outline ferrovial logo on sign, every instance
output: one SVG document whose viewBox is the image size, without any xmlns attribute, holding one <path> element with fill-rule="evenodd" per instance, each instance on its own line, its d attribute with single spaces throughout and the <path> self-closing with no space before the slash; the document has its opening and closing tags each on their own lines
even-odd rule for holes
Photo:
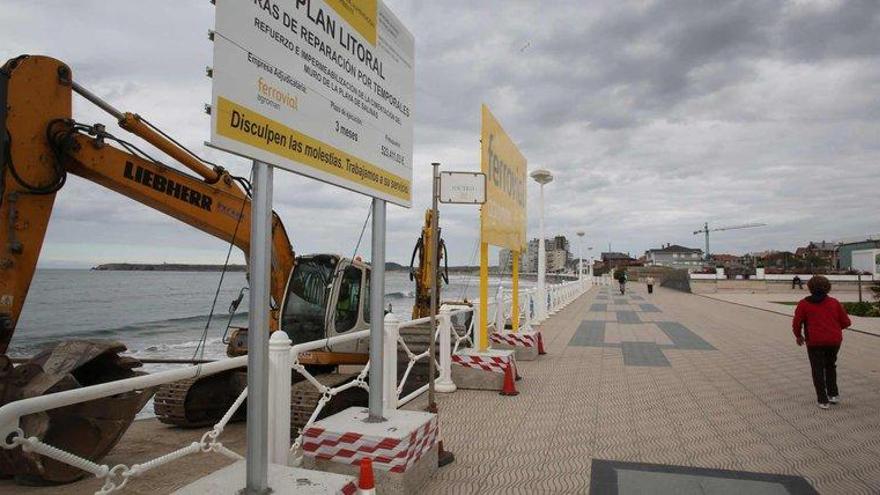
<svg viewBox="0 0 880 495">
<path fill-rule="evenodd" d="M 215 21 L 211 145 L 215 147 L 407 207 L 411 206 L 414 75 L 414 37 L 380 0 L 217 0 Z"/>
<path fill-rule="evenodd" d="M 481 234 L 483 242 L 517 251 L 521 250 L 526 242 L 526 205 L 527 201 L 526 188 L 527 161 L 487 107 L 482 105 L 481 156 L 481 168 L 487 179 L 486 201 L 481 210 Z"/>
</svg>

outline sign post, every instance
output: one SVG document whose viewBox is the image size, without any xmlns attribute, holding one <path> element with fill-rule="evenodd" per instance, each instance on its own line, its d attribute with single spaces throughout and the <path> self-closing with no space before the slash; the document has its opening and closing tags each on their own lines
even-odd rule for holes
<svg viewBox="0 0 880 495">
<path fill-rule="evenodd" d="M 429 359 L 429 376 L 433 377 L 435 373 L 434 367 L 436 323 L 439 262 L 438 244 L 439 240 L 439 216 L 438 203 L 455 204 L 485 204 L 486 196 L 487 182 L 485 174 L 473 172 L 439 172 L 440 163 L 434 162 L 432 166 L 433 172 L 431 242 L 430 252 L 432 258 L 429 264 L 431 272 L 431 305 L 430 310 L 431 332 L 429 348 L 431 359 Z M 434 382 L 432 378 L 429 382 L 429 408 L 436 409 L 434 390 Z"/>
<path fill-rule="evenodd" d="M 257 241 L 251 243 L 249 258 L 250 280 L 247 384 L 248 388 L 247 415 L 247 462 L 246 470 L 247 486 L 246 490 L 249 495 L 261 495 L 269 492 L 268 481 L 268 423 L 269 419 L 268 390 L 268 362 L 270 279 L 271 249 L 271 226 L 273 171 L 271 165 L 253 160 L 253 190 L 251 202 L 251 217 L 250 238 Z"/>
<path fill-rule="evenodd" d="M 481 210 L 480 277 L 479 325 L 478 350 L 484 353 L 488 348 L 487 313 L 488 309 L 488 248 L 489 244 L 507 248 L 515 253 L 513 309 L 514 321 L 518 321 L 518 263 L 519 253 L 526 242 L 526 180 L 527 164 L 526 160 L 487 107 L 482 105 L 481 154 L 481 167 L 487 178 L 486 202 Z"/>
<path fill-rule="evenodd" d="M 370 284 L 370 340 L 369 354 L 370 358 L 369 403 L 369 422 L 380 422 L 384 420 L 382 415 L 383 353 L 384 328 L 385 260 L 386 208 L 385 201 L 374 197 L 372 204 L 372 246 Z"/>
<path fill-rule="evenodd" d="M 435 369 L 437 320 L 436 318 L 438 301 L 437 296 L 439 263 L 440 257 L 439 252 L 438 201 L 440 193 L 440 183 L 439 169 L 440 163 L 434 162 L 432 166 L 432 206 L 431 233 L 430 260 L 428 264 L 430 271 L 431 288 L 430 299 L 430 320 L 429 353 L 428 411 L 436 413 L 437 409 L 435 398 Z"/>
<path fill-rule="evenodd" d="M 511 324 L 513 332 L 517 332 L 519 327 L 519 319 L 520 315 L 519 306 L 519 271 L 520 251 L 512 251 L 512 303 Z"/>
<path fill-rule="evenodd" d="M 319 0 L 279 2 L 251 2 L 236 0 L 216 0 L 214 43 L 210 146 L 254 160 L 254 185 L 250 255 L 251 284 L 249 345 L 247 493 L 265 493 L 268 489 L 266 350 L 268 340 L 269 276 L 271 258 L 272 166 L 283 169 L 373 197 L 373 234 L 370 302 L 371 322 L 369 421 L 382 420 L 382 356 L 386 202 L 411 207 L 414 77 L 414 37 L 381 0 Z M 223 205 L 223 198 L 214 198 L 213 209 L 236 212 L 239 205 Z"/>
</svg>

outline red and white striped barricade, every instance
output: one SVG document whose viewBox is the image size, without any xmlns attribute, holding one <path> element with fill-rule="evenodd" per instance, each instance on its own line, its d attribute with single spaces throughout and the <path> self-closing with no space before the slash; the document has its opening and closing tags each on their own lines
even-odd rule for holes
<svg viewBox="0 0 880 495">
<path fill-rule="evenodd" d="M 542 355 L 546 354 L 543 343 L 543 337 L 540 330 L 531 330 L 533 331 L 507 332 L 509 331 L 490 333 L 490 341 L 493 342 L 493 347 L 500 349 L 512 349 L 516 351 L 516 360 L 521 361 L 530 361 L 536 359 L 538 355 Z"/>
<path fill-rule="evenodd" d="M 384 410 L 384 422 L 367 422 L 368 409 L 360 407 L 352 407 L 316 422 L 304 429 L 302 443 L 304 467 L 358 475 L 362 458 L 370 458 L 375 473 L 376 489 L 378 493 L 395 493 L 402 489 L 404 493 L 415 493 L 426 480 L 436 471 L 438 463 L 437 451 L 438 431 L 437 415 L 419 411 L 397 410 Z"/>
<path fill-rule="evenodd" d="M 517 374 L 515 354 L 513 350 L 489 349 L 483 353 L 471 348 L 465 348 L 452 355 L 452 363 L 457 366 L 453 367 L 453 380 L 458 387 L 467 389 L 490 390 L 498 390 L 503 395 L 517 395 L 514 380 L 519 378 Z"/>
</svg>

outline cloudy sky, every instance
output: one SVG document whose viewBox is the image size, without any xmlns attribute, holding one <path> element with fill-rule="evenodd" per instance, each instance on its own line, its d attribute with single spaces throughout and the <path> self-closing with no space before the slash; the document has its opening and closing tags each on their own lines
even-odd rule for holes
<svg viewBox="0 0 880 495">
<path fill-rule="evenodd" d="M 476 170 L 479 165 L 480 103 L 488 104 L 534 168 L 549 168 L 557 177 L 547 188 L 547 234 L 587 232 L 587 246 L 638 253 L 666 242 L 702 246 L 692 232 L 707 220 L 712 227 L 761 221 L 768 227 L 716 234 L 712 251 L 740 252 L 770 249 L 791 249 L 810 240 L 832 240 L 880 232 L 876 195 L 880 168 L 880 2 L 869 0 L 620 1 L 452 1 L 386 0 L 416 37 L 415 166 L 414 208 L 389 207 L 388 259 L 406 262 L 430 198 L 430 161 L 441 161 L 447 170 Z M 120 108 L 141 113 L 192 147 L 240 174 L 248 174 L 248 162 L 204 147 L 210 124 L 201 107 L 210 100 L 210 80 L 203 76 L 213 51 L 205 33 L 213 26 L 213 8 L 207 0 L 44 1 L 0 0 L 0 56 L 5 59 L 23 53 L 51 55 L 70 64 L 78 81 Z M 42 266 L 82 266 L 103 262 L 223 262 L 225 244 L 81 179 L 71 179 L 58 198 L 43 253 Z M 298 252 L 352 253 L 369 207 L 368 198 L 279 171 L 276 175 L 276 205 Z M 479 216 L 474 207 L 444 207 L 442 222 L 454 265 L 475 262 Z M 74 109 L 77 120 L 109 123 L 110 119 L 77 99 Z M 529 217 L 529 236 L 537 236 L 537 216 Z M 537 188 L 529 184 L 529 205 L 537 205 Z M 369 255 L 369 231 L 358 253 Z"/>
</svg>

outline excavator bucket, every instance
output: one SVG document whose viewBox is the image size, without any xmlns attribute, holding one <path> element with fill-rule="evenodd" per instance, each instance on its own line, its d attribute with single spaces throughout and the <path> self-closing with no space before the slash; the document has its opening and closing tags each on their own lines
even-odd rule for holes
<svg viewBox="0 0 880 495">
<path fill-rule="evenodd" d="M 143 375 L 135 369 L 142 365 L 137 359 L 119 355 L 127 349 L 123 344 L 113 341 L 90 341 L 78 340 L 64 342 L 42 352 L 25 363 L 14 367 L 8 358 L 0 355 L 0 404 L 28 398 Z M 154 393 L 154 389 L 145 389 L 63 407 L 26 416 L 21 419 L 21 427 L 27 437 L 34 436 L 48 444 L 87 459 L 98 462 L 112 450 L 139 412 Z M 56 484 L 72 482 L 88 473 L 32 452 L 23 452 L 21 448 L 0 451 L 0 476 L 14 477 L 19 484 Z"/>
</svg>

